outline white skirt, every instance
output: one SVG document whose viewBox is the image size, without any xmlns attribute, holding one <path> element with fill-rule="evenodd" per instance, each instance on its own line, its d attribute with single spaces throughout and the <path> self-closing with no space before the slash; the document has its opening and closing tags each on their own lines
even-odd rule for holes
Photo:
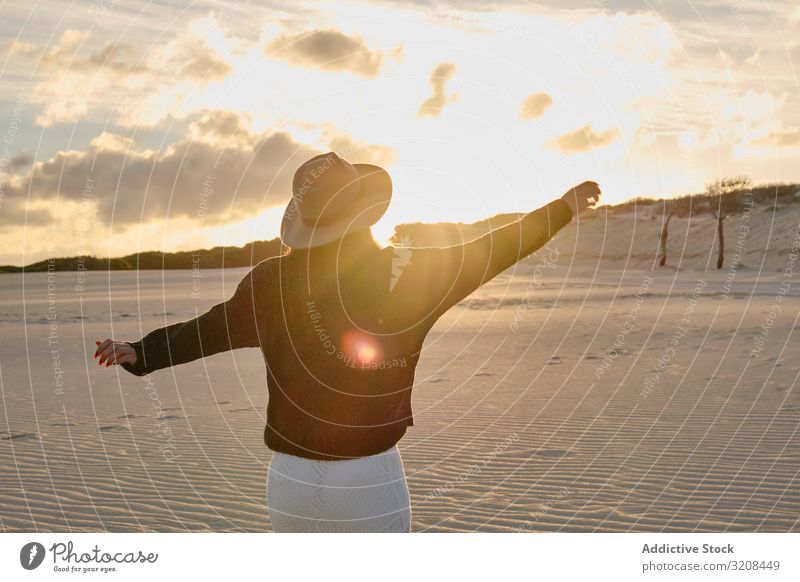
<svg viewBox="0 0 800 582">
<path fill-rule="evenodd" d="M 396 445 L 386 451 L 375 455 L 355 459 L 326 461 L 309 459 L 277 452 L 273 453 L 267 476 L 267 501 L 274 532 L 409 532 L 411 515 L 409 492 L 399 451 Z"/>
</svg>

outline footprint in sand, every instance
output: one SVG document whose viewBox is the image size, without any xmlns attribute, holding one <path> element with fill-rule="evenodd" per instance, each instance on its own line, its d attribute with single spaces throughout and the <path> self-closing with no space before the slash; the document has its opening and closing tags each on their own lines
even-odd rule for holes
<svg viewBox="0 0 800 582">
<path fill-rule="evenodd" d="M 106 425 L 98 427 L 98 431 L 99 430 L 103 432 L 109 432 L 123 430 L 127 430 L 127 427 L 126 427 L 122 425 L 115 424 L 117 425 Z"/>
<path fill-rule="evenodd" d="M 4 431 L 0 433 L 0 440 L 6 440 L 10 441 L 34 439 L 38 437 L 37 433 L 12 433 Z"/>
</svg>

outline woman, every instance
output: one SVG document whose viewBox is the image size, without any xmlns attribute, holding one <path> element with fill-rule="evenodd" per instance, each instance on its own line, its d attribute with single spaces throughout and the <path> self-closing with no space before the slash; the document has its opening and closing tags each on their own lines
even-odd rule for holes
<svg viewBox="0 0 800 582">
<path fill-rule="evenodd" d="M 542 208 L 473 241 L 447 248 L 381 248 L 373 239 L 369 228 L 385 213 L 393 190 L 388 172 L 374 165 L 349 163 L 331 152 L 306 161 L 294 175 L 293 196 L 284 214 L 280 235 L 289 253 L 260 262 L 241 281 L 232 297 L 199 317 L 155 330 L 137 342 L 102 341 L 94 354 L 100 365 L 120 364 L 131 373 L 141 375 L 231 349 L 257 346 L 264 354 L 269 395 L 264 443 L 274 452 L 268 470 L 267 496 L 274 531 L 318 531 L 407 532 L 410 527 L 409 495 L 397 443 L 412 424 L 411 393 L 415 370 L 425 337 L 440 316 L 480 286 L 543 245 L 582 210 L 596 203 L 601 192 L 595 182 L 585 182 Z"/>
</svg>

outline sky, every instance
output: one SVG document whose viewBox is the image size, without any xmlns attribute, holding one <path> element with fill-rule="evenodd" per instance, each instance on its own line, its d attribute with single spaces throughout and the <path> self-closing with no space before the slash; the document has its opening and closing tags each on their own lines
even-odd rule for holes
<svg viewBox="0 0 800 582">
<path fill-rule="evenodd" d="M 391 174 L 395 191 L 391 208 L 373 230 L 384 241 L 401 222 L 475 221 L 504 212 L 534 211 L 584 179 L 600 182 L 604 203 L 613 204 L 638 196 L 663 198 L 701 191 L 710 180 L 745 174 L 755 183 L 800 182 L 800 2 L 751 0 L 544 2 L 463 0 L 457 3 L 385 1 L 354 2 L 66 0 L 0 1 L 0 264 L 26 264 L 51 256 L 116 256 L 149 250 L 185 250 L 274 238 L 291 191 L 291 177 L 303 160 L 333 150 L 350 161 L 382 164 Z"/>
</svg>

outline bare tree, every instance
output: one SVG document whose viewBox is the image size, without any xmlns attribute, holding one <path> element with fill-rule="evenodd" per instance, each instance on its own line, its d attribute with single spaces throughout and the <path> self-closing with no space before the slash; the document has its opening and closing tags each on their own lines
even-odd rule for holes
<svg viewBox="0 0 800 582">
<path fill-rule="evenodd" d="M 698 205 L 693 203 L 696 196 L 690 195 L 667 200 L 662 200 L 663 206 L 662 216 L 664 217 L 662 226 L 659 237 L 658 254 L 658 264 L 661 268 L 666 265 L 667 258 L 668 232 L 669 224 L 672 217 L 688 218 L 691 219 L 692 215 L 697 212 Z"/>
<path fill-rule="evenodd" d="M 659 245 L 659 266 L 661 267 L 665 266 L 667 258 L 667 252 L 668 230 L 669 223 L 674 213 L 672 206 L 665 201 L 665 210 L 666 216 L 661 231 Z"/>
<path fill-rule="evenodd" d="M 731 178 L 725 178 L 711 183 L 706 186 L 706 191 L 709 198 L 708 202 L 709 210 L 716 220 L 717 224 L 718 250 L 717 269 L 722 269 L 724 262 L 724 221 L 727 216 L 741 211 L 743 205 L 740 193 L 750 190 L 751 184 L 750 178 L 745 175 Z"/>
</svg>

